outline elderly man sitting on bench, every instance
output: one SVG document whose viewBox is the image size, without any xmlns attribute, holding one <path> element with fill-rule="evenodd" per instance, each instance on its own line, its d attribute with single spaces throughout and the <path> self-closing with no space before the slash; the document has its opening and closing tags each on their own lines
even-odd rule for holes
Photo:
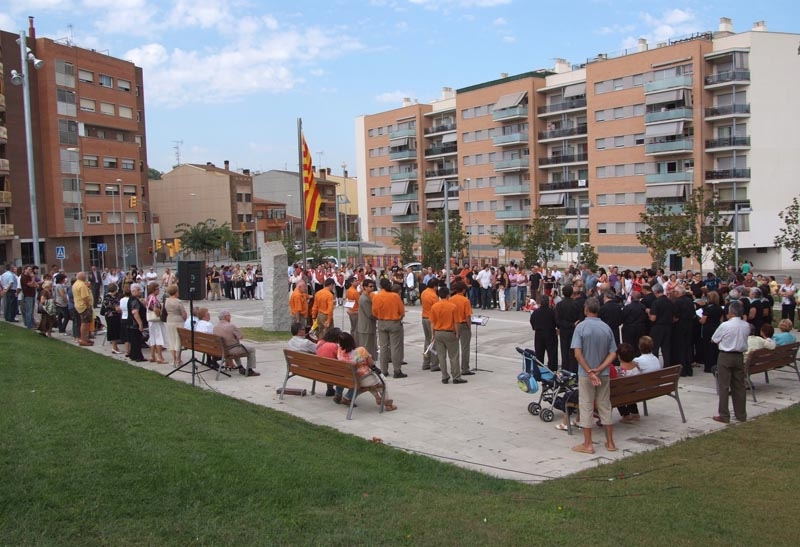
<svg viewBox="0 0 800 547">
<path fill-rule="evenodd" d="M 238 366 L 239 373 L 250 377 L 261 375 L 254 370 L 256 363 L 255 352 L 255 348 L 248 348 L 241 343 L 243 335 L 239 328 L 231 323 L 231 315 L 229 311 L 224 310 L 219 313 L 219 323 L 213 328 L 213 334 L 222 337 L 226 350 L 228 358 L 226 361 L 225 366 L 229 368 L 233 368 L 231 360 L 235 360 Z M 241 364 L 240 358 L 247 355 L 247 365 L 246 370 Z"/>
</svg>

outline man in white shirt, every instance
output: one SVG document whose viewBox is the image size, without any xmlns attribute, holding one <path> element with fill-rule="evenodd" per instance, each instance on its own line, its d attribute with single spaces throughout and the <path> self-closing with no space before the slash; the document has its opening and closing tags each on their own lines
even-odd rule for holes
<svg viewBox="0 0 800 547">
<path fill-rule="evenodd" d="M 718 398 L 718 415 L 714 416 L 713 420 L 723 423 L 730 423 L 730 413 L 728 400 L 729 395 L 733 402 L 734 412 L 737 420 L 742 422 L 746 421 L 746 401 L 745 370 L 743 354 L 747 351 L 750 328 L 749 324 L 741 318 L 743 314 L 743 304 L 737 300 L 729 303 L 727 320 L 719 326 L 710 339 L 719 346 L 719 354 L 717 364 Z"/>
<path fill-rule="evenodd" d="M 480 286 L 481 305 L 481 309 L 486 310 L 489 306 L 491 288 L 492 276 L 490 265 L 487 264 L 477 275 L 476 278 Z"/>
<path fill-rule="evenodd" d="M 417 284 L 416 277 L 414 273 L 411 268 L 407 268 L 407 272 L 405 277 L 406 295 L 406 300 L 410 305 L 414 305 L 414 304 L 418 298 L 418 293 L 416 292 Z"/>
<path fill-rule="evenodd" d="M 209 334 L 213 334 L 214 325 L 211 321 L 209 308 L 199 307 L 195 311 L 195 315 L 187 318 L 183 326 L 186 329 L 191 329 L 191 324 L 194 323 L 195 327 L 195 332 L 199 332 Z"/>
<path fill-rule="evenodd" d="M 795 300 L 796 287 L 793 283 L 792 276 L 786 276 L 783 285 L 780 286 L 778 293 L 781 298 L 782 319 L 789 319 L 794 323 L 795 307 L 796 307 Z"/>
<path fill-rule="evenodd" d="M 148 271 L 145 275 L 145 280 L 148 286 L 151 282 L 157 281 L 158 279 L 158 274 L 155 272 L 154 267 L 151 266 Z"/>
</svg>

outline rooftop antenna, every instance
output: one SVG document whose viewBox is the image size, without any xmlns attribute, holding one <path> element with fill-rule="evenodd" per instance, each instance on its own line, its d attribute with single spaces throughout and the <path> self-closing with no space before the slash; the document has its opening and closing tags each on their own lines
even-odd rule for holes
<svg viewBox="0 0 800 547">
<path fill-rule="evenodd" d="M 183 143 L 183 141 L 181 140 L 175 140 L 173 141 L 174 145 L 175 155 L 176 161 L 176 165 L 181 165 L 181 154 L 180 147 Z"/>
<path fill-rule="evenodd" d="M 69 44 L 70 46 L 74 45 L 74 38 L 73 25 L 69 23 L 68 27 L 69 31 Z"/>
</svg>

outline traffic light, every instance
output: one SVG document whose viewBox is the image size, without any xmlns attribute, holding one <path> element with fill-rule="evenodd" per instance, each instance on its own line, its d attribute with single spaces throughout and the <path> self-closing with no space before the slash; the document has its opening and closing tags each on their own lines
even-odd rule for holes
<svg viewBox="0 0 800 547">
<path fill-rule="evenodd" d="M 162 241 L 163 240 L 157 239 L 155 243 L 156 243 L 156 249 L 159 250 L 161 249 L 163 244 Z"/>
<path fill-rule="evenodd" d="M 153 252 L 153 248 L 152 246 L 148 246 L 148 254 L 152 254 Z"/>
<path fill-rule="evenodd" d="M 131 208 L 135 208 L 137 205 L 137 197 L 135 196 L 133 196 L 129 198 L 129 207 Z"/>
</svg>

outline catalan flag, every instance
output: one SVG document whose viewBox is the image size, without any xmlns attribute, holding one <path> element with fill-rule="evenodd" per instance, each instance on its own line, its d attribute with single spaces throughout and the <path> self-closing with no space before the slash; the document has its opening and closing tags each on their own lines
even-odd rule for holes
<svg viewBox="0 0 800 547">
<path fill-rule="evenodd" d="M 302 154 L 303 176 L 303 186 L 306 229 L 316 233 L 321 201 L 320 194 L 314 176 L 312 160 L 305 138 L 302 135 Z"/>
</svg>

